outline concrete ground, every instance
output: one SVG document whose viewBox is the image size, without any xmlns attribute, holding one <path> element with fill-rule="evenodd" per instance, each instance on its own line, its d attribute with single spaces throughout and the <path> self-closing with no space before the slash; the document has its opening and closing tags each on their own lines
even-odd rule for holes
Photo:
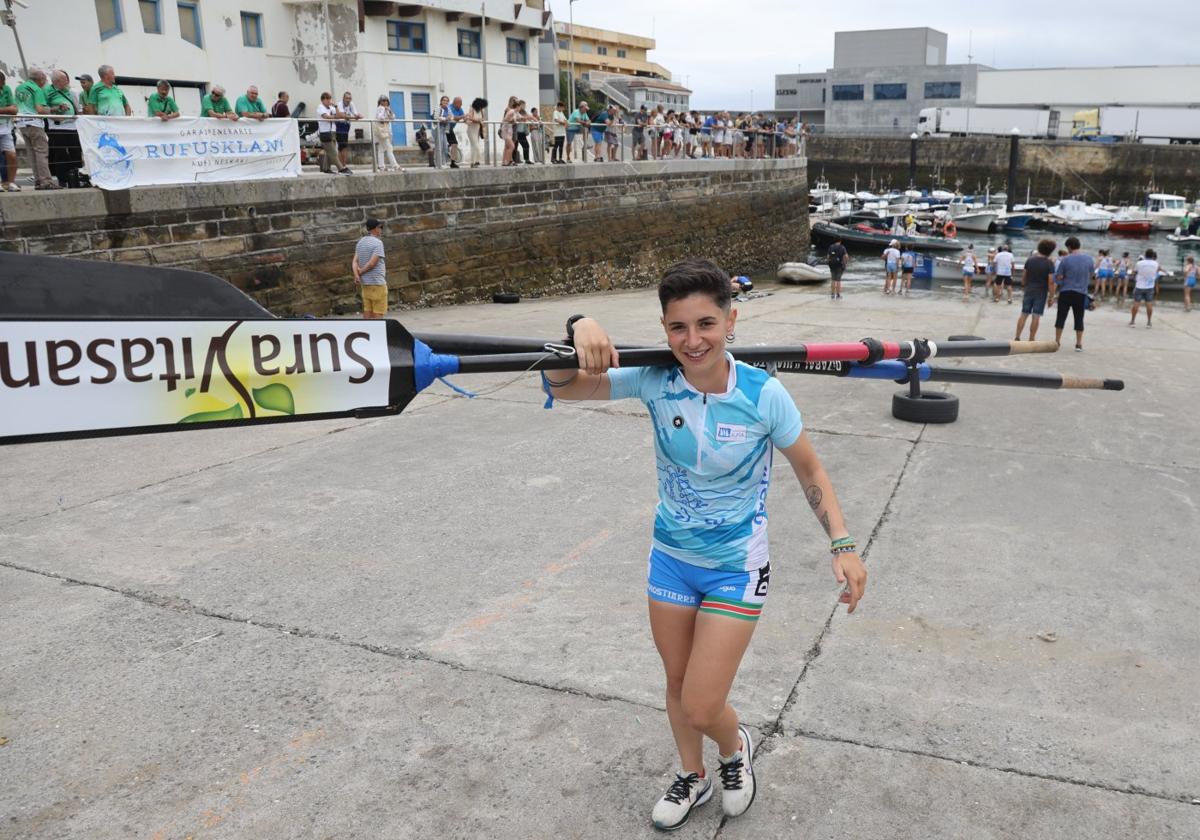
<svg viewBox="0 0 1200 840">
<path fill-rule="evenodd" d="M 650 426 L 638 403 L 542 407 L 534 376 L 459 377 L 482 396 L 469 401 L 436 384 L 400 417 L 28 445 L 0 453 L 0 838 L 630 838 L 655 836 L 647 817 L 677 764 L 663 711 L 661 670 L 648 634 L 643 583 L 655 484 Z M 784 375 L 865 550 L 871 574 L 867 596 L 853 617 L 839 607 L 822 535 L 785 465 L 777 466 L 770 507 L 774 573 L 770 600 L 732 696 L 743 718 L 760 733 L 758 800 L 744 817 L 724 822 L 717 800 L 699 810 L 679 837 L 1094 838 L 1200 837 L 1200 572 L 1193 556 L 1200 527 L 1200 448 L 1195 443 L 1200 315 L 1161 306 L 1153 330 L 1125 328 L 1126 315 L 1107 306 L 1089 315 L 1086 352 L 966 362 L 968 366 L 1059 371 L 1125 378 L 1125 392 L 1057 392 L 956 385 L 962 416 L 951 426 L 913 426 L 890 417 L 891 383 Z M 821 289 L 787 287 L 740 305 L 739 344 L 966 333 L 1009 339 L 1018 308 L 936 291 L 900 300 L 854 284 L 839 303 Z M 625 342 L 660 339 L 651 290 L 402 313 L 410 329 L 556 337 L 572 312 L 594 314 Z"/>
</svg>

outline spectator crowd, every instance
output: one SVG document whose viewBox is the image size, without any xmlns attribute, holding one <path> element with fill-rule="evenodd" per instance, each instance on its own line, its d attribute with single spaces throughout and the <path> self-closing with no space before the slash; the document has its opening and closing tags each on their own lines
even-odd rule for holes
<svg viewBox="0 0 1200 840">
<path fill-rule="evenodd" d="M 443 97 L 429 121 L 406 121 L 415 127 L 415 139 L 431 167 L 477 167 L 489 160 L 493 147 L 499 166 L 551 163 L 664 160 L 708 158 L 784 158 L 801 153 L 808 127 L 792 119 L 776 120 L 762 114 L 665 110 L 662 105 L 626 113 L 614 105 L 594 107 L 583 100 L 571 111 L 560 101 L 548 118 L 519 98 L 510 96 L 498 121 L 487 117 L 488 101 L 478 97 L 466 108 L 461 97 Z M 11 89 L 4 73 L 0 71 L 0 191 L 19 191 L 14 127 L 28 150 L 36 190 L 89 187 L 75 116 L 142 116 L 168 121 L 182 116 L 169 82 L 161 80 L 146 101 L 145 114 L 137 114 L 117 84 L 112 65 L 101 65 L 95 79 L 87 72 L 74 77 L 80 89 L 72 90 L 70 74 L 63 69 L 29 71 L 28 78 Z M 375 169 L 386 171 L 400 170 L 393 148 L 393 124 L 398 121 L 387 96 L 379 96 L 373 116 L 363 115 L 347 90 L 337 101 L 329 91 L 321 94 L 315 121 L 300 124 L 303 135 L 310 129 L 320 147 L 320 170 L 330 174 L 348 174 L 351 122 L 370 120 Z M 283 90 L 269 109 L 254 84 L 232 102 L 223 85 L 213 83 L 201 101 L 198 117 L 234 121 L 300 117 L 292 113 L 287 92 Z"/>
</svg>

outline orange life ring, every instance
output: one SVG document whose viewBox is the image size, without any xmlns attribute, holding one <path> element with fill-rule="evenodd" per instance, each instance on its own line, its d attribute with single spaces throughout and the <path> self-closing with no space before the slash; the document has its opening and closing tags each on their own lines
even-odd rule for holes
<svg viewBox="0 0 1200 840">
<path fill-rule="evenodd" d="M 955 238 L 957 230 L 955 223 L 952 221 L 947 221 L 943 228 L 943 235 L 947 238 Z"/>
</svg>

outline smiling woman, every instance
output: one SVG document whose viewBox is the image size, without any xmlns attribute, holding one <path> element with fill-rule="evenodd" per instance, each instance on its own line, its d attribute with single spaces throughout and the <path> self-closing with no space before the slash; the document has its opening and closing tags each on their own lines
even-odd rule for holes
<svg viewBox="0 0 1200 840">
<path fill-rule="evenodd" d="M 651 630 L 665 670 L 667 714 L 682 764 L 675 780 L 653 809 L 652 823 L 665 831 L 683 826 L 694 808 L 710 800 L 714 789 L 703 764 L 703 737 L 716 742 L 723 811 L 730 817 L 744 813 L 756 798 L 752 736 L 728 701 L 728 694 L 764 606 L 770 582 L 766 504 L 774 446 L 788 459 L 820 524 L 831 539 L 830 553 L 835 578 L 850 585 L 843 599 L 853 611 L 865 588 L 866 574 L 830 481 L 804 430 L 799 411 L 783 386 L 766 372 L 734 360 L 726 350 L 738 317 L 731 304 L 729 275 L 710 262 L 690 259 L 668 268 L 659 286 L 662 322 L 676 367 L 620 368 L 620 356 L 604 329 L 593 319 L 575 315 L 566 326 L 579 358 L 579 373 L 557 380 L 543 374 L 547 389 L 559 399 L 641 399 L 647 406 L 654 431 L 659 487 L 646 587 Z"/>
</svg>

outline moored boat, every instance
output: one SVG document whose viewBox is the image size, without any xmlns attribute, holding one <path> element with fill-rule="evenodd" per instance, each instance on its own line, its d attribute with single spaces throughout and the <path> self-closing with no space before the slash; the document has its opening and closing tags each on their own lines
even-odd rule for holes
<svg viewBox="0 0 1200 840">
<path fill-rule="evenodd" d="M 1081 201 L 1072 199 L 1064 199 L 1058 205 L 1048 208 L 1049 215 L 1055 219 L 1073 225 L 1076 230 L 1102 232 L 1107 231 L 1109 225 L 1113 218 L 1113 214 L 1103 209 L 1087 205 Z"/>
<path fill-rule="evenodd" d="M 866 245 L 886 248 L 893 239 L 903 245 L 910 245 L 917 251 L 960 251 L 963 245 L 956 239 L 937 236 L 907 235 L 896 235 L 886 231 L 875 230 L 865 226 L 859 227 L 849 227 L 830 222 L 821 221 L 812 223 L 811 230 L 814 239 L 826 243 L 832 243 L 836 238 L 847 244 Z"/>
<path fill-rule="evenodd" d="M 1136 236 L 1146 236 L 1150 235 L 1154 224 L 1148 219 L 1127 219 L 1115 218 L 1109 223 L 1108 232 L 1118 234 Z"/>
</svg>

